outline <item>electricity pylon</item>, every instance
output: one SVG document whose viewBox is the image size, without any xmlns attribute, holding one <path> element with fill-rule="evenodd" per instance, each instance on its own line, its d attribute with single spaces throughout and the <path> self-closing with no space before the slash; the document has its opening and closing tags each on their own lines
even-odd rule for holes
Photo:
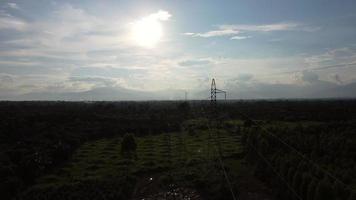
<svg viewBox="0 0 356 200">
<path fill-rule="evenodd" d="M 222 93 L 224 94 L 224 98 L 226 101 L 226 91 L 221 90 L 216 88 L 216 85 L 214 77 L 212 80 L 211 87 L 211 97 L 210 95 L 211 105 L 214 112 L 216 111 L 216 106 L 217 102 L 216 101 L 217 95 L 218 93 Z"/>
</svg>

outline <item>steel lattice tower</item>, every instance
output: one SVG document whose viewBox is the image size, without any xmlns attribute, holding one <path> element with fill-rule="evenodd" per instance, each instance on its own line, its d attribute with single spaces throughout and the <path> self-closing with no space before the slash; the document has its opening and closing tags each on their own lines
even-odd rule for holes
<svg viewBox="0 0 356 200">
<path fill-rule="evenodd" d="M 214 105 L 216 104 L 216 87 L 215 80 L 213 77 L 211 85 L 211 104 Z"/>
<path fill-rule="evenodd" d="M 216 85 L 214 77 L 212 80 L 211 87 L 211 97 L 210 95 L 211 104 L 215 106 L 216 104 L 217 93 L 222 93 L 224 94 L 224 98 L 226 101 L 226 91 L 221 90 L 216 88 Z"/>
</svg>

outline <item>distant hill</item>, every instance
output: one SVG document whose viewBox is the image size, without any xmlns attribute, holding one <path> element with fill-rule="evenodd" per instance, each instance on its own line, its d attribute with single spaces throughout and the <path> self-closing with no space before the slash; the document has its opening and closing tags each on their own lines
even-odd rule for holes
<svg viewBox="0 0 356 200">
<path fill-rule="evenodd" d="M 236 87 L 227 88 L 227 99 L 269 99 L 292 98 L 356 98 L 356 82 L 350 83 L 351 84 L 340 85 L 325 81 L 318 81 L 312 84 L 299 85 L 289 84 L 274 84 L 258 83 L 247 86 L 242 86 L 236 85 Z M 183 100 L 184 96 L 185 90 L 172 90 L 148 91 L 133 90 L 120 87 L 102 87 L 80 92 L 43 92 L 29 93 L 8 98 L 4 97 L 1 99 L 6 100 L 49 100 L 80 101 L 86 100 L 99 101 L 118 101 L 133 100 L 137 101 L 146 100 Z M 188 99 L 196 99 L 207 100 L 210 96 L 210 90 L 208 89 L 202 90 L 188 91 Z M 224 98 L 222 96 L 218 98 Z"/>
</svg>

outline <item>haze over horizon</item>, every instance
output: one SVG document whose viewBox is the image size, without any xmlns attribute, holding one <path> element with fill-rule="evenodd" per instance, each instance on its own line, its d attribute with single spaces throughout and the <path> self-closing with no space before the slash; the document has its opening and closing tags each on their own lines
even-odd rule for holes
<svg viewBox="0 0 356 200">
<path fill-rule="evenodd" d="M 218 87 L 228 91 L 228 98 L 235 99 L 287 98 L 356 98 L 356 2 L 351 0 L 339 1 L 306 0 L 294 1 L 277 0 L 267 1 L 214 1 L 210 0 L 184 1 L 173 0 L 141 1 L 68 1 L 23 0 L 21 1 L 1 1 L 0 6 L 0 100 L 167 100 L 184 99 L 184 92 L 188 91 L 190 99 L 204 99 L 208 97 L 211 78 L 216 78 Z"/>
</svg>

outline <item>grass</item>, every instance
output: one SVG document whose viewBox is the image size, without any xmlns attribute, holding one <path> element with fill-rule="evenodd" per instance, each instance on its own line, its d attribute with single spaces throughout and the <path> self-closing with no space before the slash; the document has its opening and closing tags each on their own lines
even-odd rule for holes
<svg viewBox="0 0 356 200">
<path fill-rule="evenodd" d="M 240 136 L 233 132 L 221 129 L 209 130 L 206 125 L 206 120 L 199 119 L 186 122 L 188 128 L 183 128 L 183 132 L 165 133 L 136 137 L 137 148 L 136 155 L 130 158 L 126 158 L 121 155 L 121 137 L 107 138 L 85 143 L 78 148 L 69 161 L 51 173 L 37 179 L 35 186 L 31 187 L 26 194 L 33 199 L 37 199 L 37 196 L 56 198 L 58 193 L 69 198 L 73 193 L 81 197 L 95 195 L 97 191 L 114 194 L 115 199 L 126 199 L 132 195 L 138 194 L 143 195 L 141 187 L 147 187 L 143 184 L 148 177 L 153 177 L 159 181 L 152 185 L 158 184 L 160 189 L 167 189 L 168 185 L 173 183 L 182 187 L 192 188 L 212 199 L 221 199 L 228 191 L 218 160 L 218 149 L 220 149 L 227 171 L 237 180 L 241 170 L 241 155 Z M 121 190 L 119 191 L 108 189 L 113 185 Z M 154 194 L 158 189 L 151 189 Z M 240 125 L 240 121 L 232 123 Z"/>
<path fill-rule="evenodd" d="M 239 153 L 241 153 L 239 136 L 233 135 L 225 131 L 216 130 L 211 133 L 207 130 L 199 130 L 193 135 L 185 132 L 173 133 L 165 133 L 154 135 L 140 137 L 136 137 L 137 147 L 137 158 L 128 159 L 122 157 L 120 152 L 121 146 L 121 137 L 106 139 L 102 139 L 83 144 L 74 154 L 68 163 L 51 174 L 44 176 L 37 180 L 38 185 L 56 185 L 71 182 L 76 182 L 91 179 L 104 179 L 108 177 L 120 176 L 121 174 L 130 173 L 134 174 L 147 173 L 158 171 L 167 171 L 177 169 L 181 169 L 186 165 L 193 162 L 201 163 L 207 160 L 214 160 L 217 156 L 216 148 L 214 146 L 218 146 L 215 142 L 219 139 L 223 157 L 227 158 Z"/>
</svg>

